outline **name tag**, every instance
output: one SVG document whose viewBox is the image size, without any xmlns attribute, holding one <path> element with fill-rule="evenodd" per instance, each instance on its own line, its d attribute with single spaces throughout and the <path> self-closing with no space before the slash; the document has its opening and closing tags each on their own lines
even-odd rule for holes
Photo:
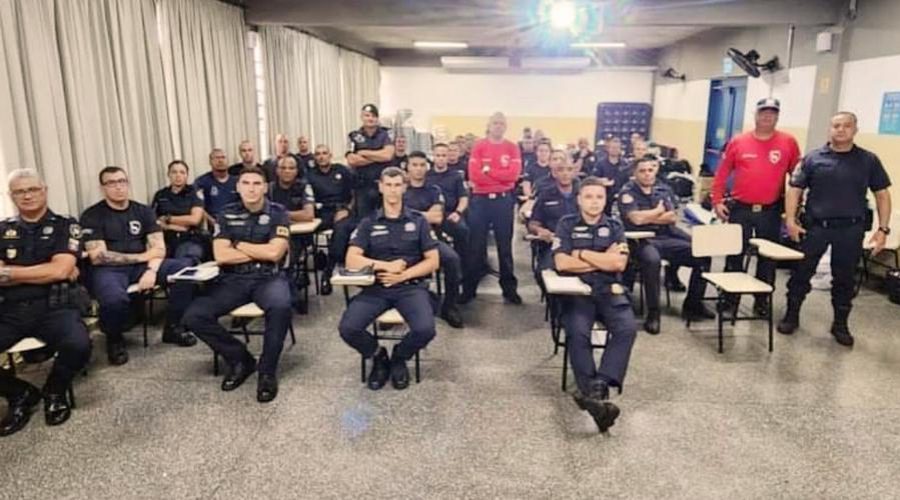
<svg viewBox="0 0 900 500">
<path fill-rule="evenodd" d="M 571 235 L 572 239 L 591 239 L 592 237 L 593 236 L 589 233 L 572 233 Z"/>
<path fill-rule="evenodd" d="M 560 202 L 558 201 L 548 201 L 544 203 L 546 207 L 547 206 L 556 206 L 560 204 Z"/>
<path fill-rule="evenodd" d="M 375 236 L 388 235 L 390 231 L 386 230 L 377 230 L 379 231 L 374 231 L 370 233 L 370 236 L 375 237 Z"/>
</svg>

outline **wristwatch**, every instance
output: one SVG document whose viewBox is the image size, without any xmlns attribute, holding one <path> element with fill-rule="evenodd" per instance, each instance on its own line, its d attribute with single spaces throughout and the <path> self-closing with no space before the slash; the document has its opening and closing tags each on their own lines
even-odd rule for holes
<svg viewBox="0 0 900 500">
<path fill-rule="evenodd" d="M 889 235 L 891 231 L 890 227 L 879 227 L 878 230 L 879 231 L 883 232 L 885 235 Z"/>
</svg>

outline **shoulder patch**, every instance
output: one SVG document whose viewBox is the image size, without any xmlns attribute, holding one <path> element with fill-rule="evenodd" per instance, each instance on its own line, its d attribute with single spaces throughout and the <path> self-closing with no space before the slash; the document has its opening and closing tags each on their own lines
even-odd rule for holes
<svg viewBox="0 0 900 500">
<path fill-rule="evenodd" d="M 634 202 L 634 199 L 632 195 L 627 193 L 623 193 L 620 197 L 621 202 L 624 204 L 629 204 Z"/>
<path fill-rule="evenodd" d="M 276 229 L 276 235 L 282 237 L 289 237 L 290 235 L 290 231 L 288 227 L 284 226 L 277 226 Z"/>
</svg>

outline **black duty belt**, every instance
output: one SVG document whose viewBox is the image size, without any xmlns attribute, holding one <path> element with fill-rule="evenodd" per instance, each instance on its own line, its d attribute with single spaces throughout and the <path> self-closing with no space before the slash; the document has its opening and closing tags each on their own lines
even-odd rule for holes
<svg viewBox="0 0 900 500">
<path fill-rule="evenodd" d="M 760 212 L 766 211 L 774 209 L 781 209 L 781 205 L 780 202 L 769 204 L 750 204 L 738 201 L 739 200 L 732 200 L 731 202 L 733 206 L 743 208 L 755 213 Z"/>
<path fill-rule="evenodd" d="M 858 217 L 824 218 L 820 219 L 810 219 L 808 224 L 815 226 L 826 228 L 845 228 L 859 225 L 865 222 L 866 217 Z"/>
<path fill-rule="evenodd" d="M 473 193 L 473 197 L 480 197 L 484 198 L 493 199 L 504 198 L 512 196 L 512 191 L 506 191 L 508 192 L 496 193 Z"/>
<path fill-rule="evenodd" d="M 257 262 L 234 265 L 222 266 L 222 271 L 227 274 L 275 274 L 279 268 L 275 263 Z"/>
</svg>

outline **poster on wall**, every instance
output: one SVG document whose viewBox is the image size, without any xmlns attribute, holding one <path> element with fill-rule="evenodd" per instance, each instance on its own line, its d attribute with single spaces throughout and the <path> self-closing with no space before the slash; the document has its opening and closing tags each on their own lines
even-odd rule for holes
<svg viewBox="0 0 900 500">
<path fill-rule="evenodd" d="M 879 130 L 879 134 L 885 134 L 900 135 L 900 92 L 887 92 L 884 94 L 881 112 Z"/>
</svg>

